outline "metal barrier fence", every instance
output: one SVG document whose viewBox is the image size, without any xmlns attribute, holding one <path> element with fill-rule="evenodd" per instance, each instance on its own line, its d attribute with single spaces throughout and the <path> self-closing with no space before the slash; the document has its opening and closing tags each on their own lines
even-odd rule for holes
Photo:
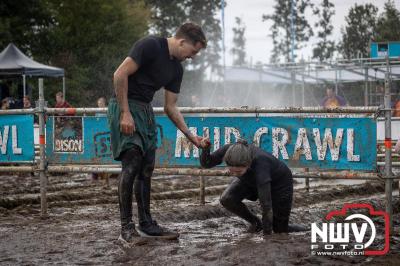
<svg viewBox="0 0 400 266">
<path fill-rule="evenodd" d="M 229 114 L 246 114 L 259 121 L 264 115 L 277 114 L 284 114 L 287 119 L 301 115 L 302 122 L 309 120 L 313 123 L 322 123 L 319 118 L 328 118 L 329 124 L 335 119 L 367 118 L 359 125 L 368 127 L 371 119 L 373 120 L 383 113 L 385 114 L 385 161 L 376 163 L 376 161 L 368 162 L 369 167 L 384 166 L 384 172 L 353 172 L 339 173 L 303 172 L 294 173 L 294 178 L 306 178 L 307 185 L 309 178 L 330 179 L 346 179 L 385 180 L 386 210 L 390 216 L 390 225 L 392 229 L 392 188 L 393 180 L 400 177 L 392 175 L 392 165 L 399 165 L 392 162 L 391 118 L 389 87 L 386 83 L 385 95 L 389 95 L 385 100 L 385 108 L 367 107 L 322 108 L 318 107 L 294 108 L 195 108 L 184 107 L 179 109 L 183 113 L 196 115 L 199 120 L 205 119 L 204 114 L 210 114 L 210 119 L 216 114 L 226 114 L 229 118 Z M 46 134 L 45 115 L 52 114 L 65 114 L 72 115 L 105 113 L 107 108 L 46 108 L 43 94 L 43 80 L 39 79 L 39 96 L 38 107 L 34 109 L 12 110 L 1 110 L 0 115 L 35 114 L 39 119 L 39 157 L 37 162 L 29 165 L 25 162 L 20 162 L 21 166 L 0 166 L 0 172 L 38 172 L 40 177 L 41 211 L 42 216 L 47 216 L 47 173 L 56 172 L 81 172 L 91 173 L 95 172 L 118 173 L 122 170 L 118 165 L 108 164 L 78 165 L 71 163 L 65 165 L 49 164 L 46 155 Z M 201 169 L 186 167 L 175 168 L 157 167 L 153 173 L 164 175 L 189 175 L 200 176 L 201 196 L 204 203 L 204 176 L 229 176 L 227 169 Z M 352 139 L 356 135 L 353 131 L 347 130 L 347 157 L 351 161 L 360 161 L 360 155 L 354 153 L 354 143 L 350 145 Z M 298 137 L 302 140 L 301 145 L 305 143 L 305 133 L 299 130 Z M 312 168 L 299 162 L 295 167 L 300 168 Z M 153 108 L 156 114 L 164 113 L 162 108 Z M 370 136 L 363 136 L 363 141 L 370 141 L 374 134 Z M 298 153 L 306 158 L 309 154 L 303 150 Z M 293 145 L 295 153 L 301 149 Z M 261 129 L 260 134 L 267 133 Z M 4 130 L 2 136 L 4 141 L 5 134 Z M 337 132 L 335 141 L 339 138 Z M 278 149 L 278 156 L 282 156 Z M 376 147 L 373 147 L 376 155 Z M 352 167 L 346 170 L 354 170 Z M 283 143 L 277 142 L 278 146 Z M 315 151 L 319 155 L 320 151 Z M 335 155 L 331 151 L 331 156 Z M 315 130 L 314 134 L 319 133 Z"/>
</svg>

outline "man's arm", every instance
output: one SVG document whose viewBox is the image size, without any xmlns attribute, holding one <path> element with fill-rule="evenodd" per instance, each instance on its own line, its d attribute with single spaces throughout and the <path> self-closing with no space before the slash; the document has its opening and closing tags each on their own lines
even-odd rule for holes
<svg viewBox="0 0 400 266">
<path fill-rule="evenodd" d="M 197 147 L 202 147 L 202 148 L 206 147 L 206 143 L 201 141 L 204 138 L 193 135 L 189 130 L 187 126 L 181 113 L 177 107 L 176 104 L 179 95 L 168 90 L 165 90 L 165 101 L 164 110 L 173 123 L 175 124 L 178 129 L 182 131 L 185 136 Z"/>
<path fill-rule="evenodd" d="M 117 101 L 121 110 L 120 119 L 120 129 L 123 134 L 130 135 L 135 131 L 135 126 L 134 121 L 129 109 L 128 100 L 128 77 L 137 71 L 139 67 L 137 63 L 131 58 L 127 57 L 121 64 L 117 69 L 114 74 L 114 87 L 116 95 Z"/>
</svg>

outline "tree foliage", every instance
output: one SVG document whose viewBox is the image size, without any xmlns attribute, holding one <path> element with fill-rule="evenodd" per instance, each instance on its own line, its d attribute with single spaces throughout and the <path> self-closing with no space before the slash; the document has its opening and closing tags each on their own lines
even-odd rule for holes
<svg viewBox="0 0 400 266">
<path fill-rule="evenodd" d="M 283 59 L 287 62 L 291 61 L 291 6 L 292 0 L 275 0 L 274 12 L 270 15 L 263 15 L 262 17 L 263 21 L 272 21 L 272 25 L 270 29 L 274 47 L 272 53 L 270 60 L 272 63 L 281 61 Z M 313 34 L 313 31 L 306 17 L 306 13 L 313 7 L 310 0 L 299 0 L 295 2 L 294 22 L 295 40 L 294 50 L 301 49 Z"/>
<path fill-rule="evenodd" d="M 233 41 L 232 39 L 233 46 L 230 51 L 233 56 L 233 65 L 236 66 L 244 66 L 246 63 L 246 40 L 244 35 L 245 33 L 246 28 L 243 22 L 240 17 L 235 17 L 236 26 L 232 29 L 233 31 Z"/>
<path fill-rule="evenodd" d="M 377 7 L 371 4 L 360 5 L 356 4 L 350 8 L 348 15 L 345 17 L 346 25 L 344 29 L 342 29 L 342 40 L 340 46 L 340 50 L 343 57 L 346 58 L 365 57 L 369 56 L 369 44 L 374 34 L 376 27 L 376 20 L 378 9 Z"/>
<path fill-rule="evenodd" d="M 13 41 L 36 60 L 49 64 L 64 68 L 66 73 L 67 81 L 67 99 L 75 105 L 95 105 L 96 97 L 103 96 L 112 96 L 112 75 L 116 68 L 126 56 L 132 44 L 146 34 L 149 15 L 149 11 L 145 6 L 143 1 L 133 1 L 123 0 L 119 1 L 105 0 L 39 0 L 35 1 L 23 0 L 24 4 L 19 1 L 5 0 L 0 5 L 0 10 L 12 10 L 11 14 L 1 19 L 1 29 L 5 29 L 4 34 L 5 38 L 0 39 L 3 44 Z M 52 101 L 56 90 L 61 90 L 60 82 L 46 88 L 46 97 Z"/>
<path fill-rule="evenodd" d="M 18 1 L 8 0 L 2 0 L 0 3 L 0 45 L 1 49 L 6 47 L 11 42 L 18 46 L 22 51 L 30 54 L 32 50 L 36 51 L 40 46 L 44 44 L 43 40 L 46 39 L 49 29 L 54 23 L 53 17 L 47 6 L 47 1 L 41 0 L 22 0 Z"/>
<path fill-rule="evenodd" d="M 383 41 L 400 41 L 400 12 L 396 8 L 393 1 L 389 0 L 385 4 L 383 13 L 378 17 L 376 25 L 376 30 L 374 36 L 374 41 L 380 42 Z"/>
<path fill-rule="evenodd" d="M 323 61 L 332 57 L 335 50 L 335 41 L 329 40 L 329 36 L 332 35 L 333 29 L 332 21 L 332 17 L 335 13 L 334 4 L 327 0 L 322 0 L 321 9 L 316 9 L 314 14 L 317 14 L 319 18 L 318 22 L 315 23 L 315 27 L 318 28 L 317 35 L 318 41 L 313 49 L 313 58 L 318 58 L 319 61 Z"/>
</svg>

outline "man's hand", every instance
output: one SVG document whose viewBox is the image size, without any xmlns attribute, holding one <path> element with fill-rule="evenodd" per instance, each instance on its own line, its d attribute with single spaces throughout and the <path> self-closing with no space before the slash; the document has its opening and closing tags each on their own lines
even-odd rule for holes
<svg viewBox="0 0 400 266">
<path fill-rule="evenodd" d="M 210 148 L 211 144 L 210 140 L 209 138 L 205 138 L 203 137 L 200 142 L 200 146 L 202 149 L 206 149 Z"/>
<path fill-rule="evenodd" d="M 192 141 L 195 146 L 199 148 L 205 149 L 210 147 L 211 144 L 209 138 L 206 138 L 198 136 L 194 136 L 193 140 Z"/>
<path fill-rule="evenodd" d="M 129 111 L 127 112 L 121 112 L 120 117 L 120 130 L 123 134 L 128 135 L 132 135 L 135 131 L 135 124 L 132 116 L 130 112 Z"/>
</svg>

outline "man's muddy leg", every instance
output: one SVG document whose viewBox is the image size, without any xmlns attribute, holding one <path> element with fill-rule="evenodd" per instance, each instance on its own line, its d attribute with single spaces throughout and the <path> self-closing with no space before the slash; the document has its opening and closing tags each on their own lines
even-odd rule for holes
<svg viewBox="0 0 400 266">
<path fill-rule="evenodd" d="M 119 205 L 120 209 L 121 225 L 124 226 L 132 222 L 132 204 L 133 184 L 136 176 L 139 172 L 141 168 L 141 164 L 143 159 L 142 153 L 139 147 L 135 146 L 134 147 L 126 151 L 122 154 L 122 171 L 120 175 L 119 186 L 118 185 Z"/>
<path fill-rule="evenodd" d="M 138 177 L 135 181 L 135 185 L 134 187 L 135 193 L 135 197 L 137 202 L 138 210 L 139 224 L 143 224 L 145 222 L 152 222 L 152 219 L 150 209 L 151 180 L 154 168 L 155 162 L 155 156 L 156 150 L 151 150 L 146 153 L 143 159 L 142 167 L 139 173 Z"/>
</svg>

